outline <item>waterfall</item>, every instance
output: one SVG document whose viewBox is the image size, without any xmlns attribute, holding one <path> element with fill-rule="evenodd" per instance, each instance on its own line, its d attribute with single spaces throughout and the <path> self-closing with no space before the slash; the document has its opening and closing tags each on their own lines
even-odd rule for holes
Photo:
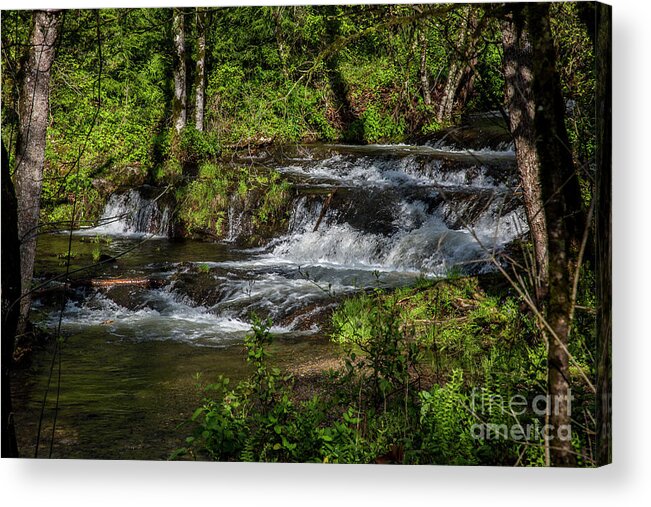
<svg viewBox="0 0 651 507">
<path fill-rule="evenodd" d="M 161 209 L 155 200 L 144 197 L 138 189 L 132 189 L 124 193 L 111 195 L 100 218 L 96 227 L 82 230 L 78 233 L 86 235 L 92 234 L 118 236 L 137 236 L 150 235 L 164 237 L 169 236 L 170 222 L 170 212 L 167 206 Z"/>
<path fill-rule="evenodd" d="M 235 242 L 243 234 L 244 216 L 244 204 L 236 192 L 231 197 L 227 213 L 228 230 L 226 240 L 226 242 L 231 243 Z"/>
<path fill-rule="evenodd" d="M 473 272 L 486 268 L 493 252 L 527 231 L 526 221 L 519 201 L 509 189 L 514 173 L 508 154 L 501 154 L 497 159 L 491 152 L 484 161 L 477 151 L 467 155 L 464 161 L 453 163 L 445 159 L 423 156 L 399 147 L 399 152 L 364 155 L 339 153 L 323 160 L 285 167 L 279 170 L 298 179 L 308 192 L 313 189 L 330 187 L 337 192 L 319 227 L 315 229 L 327 194 L 303 196 L 295 203 L 288 234 L 272 244 L 271 256 L 298 265 L 326 265 L 347 268 L 416 272 L 434 276 L 443 276 L 452 268 Z"/>
<path fill-rule="evenodd" d="M 139 262 L 108 265 L 111 278 L 125 270 L 124 276 L 156 278 L 155 287 L 99 289 L 92 299 L 67 304 L 63 321 L 64 329 L 74 330 L 85 326 L 106 326 L 109 333 L 138 340 L 157 339 L 187 340 L 197 344 L 219 345 L 242 339 L 250 327 L 251 314 L 273 320 L 275 333 L 316 333 L 320 315 L 325 315 L 344 296 L 369 288 L 395 288 L 413 284 L 421 277 L 443 277 L 453 273 L 477 274 L 495 269 L 493 255 L 528 230 L 520 197 L 513 191 L 518 181 L 512 152 L 467 151 L 399 145 L 395 146 L 336 147 L 320 157 L 293 158 L 275 169 L 294 182 L 297 190 L 285 232 L 261 247 L 248 249 L 235 248 L 236 243 L 246 237 L 248 204 L 233 195 L 228 208 L 228 237 L 221 243 L 186 242 L 181 245 L 165 242 L 139 246 Z M 109 254 L 120 253 L 125 241 L 147 234 L 167 236 L 169 210 L 148 197 L 146 191 L 133 190 L 110 197 L 98 226 L 83 233 L 120 235 L 126 239 L 105 247 Z"/>
</svg>

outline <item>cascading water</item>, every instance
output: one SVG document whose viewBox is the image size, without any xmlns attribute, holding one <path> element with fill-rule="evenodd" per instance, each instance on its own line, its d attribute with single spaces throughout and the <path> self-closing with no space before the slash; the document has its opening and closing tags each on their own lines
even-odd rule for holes
<svg viewBox="0 0 651 507">
<path fill-rule="evenodd" d="M 156 200 L 146 198 L 137 189 L 132 189 L 124 193 L 111 195 L 98 222 L 98 226 L 78 231 L 79 234 L 90 235 L 131 236 L 140 236 L 149 235 L 167 237 L 170 229 L 169 207 L 160 208 Z"/>
<path fill-rule="evenodd" d="M 244 233 L 244 218 L 241 203 L 231 201 L 227 242 L 205 246 L 200 255 L 186 255 L 180 245 L 157 240 L 156 246 L 140 251 L 141 261 L 126 272 L 160 280 L 156 287 L 136 290 L 93 292 L 93 297 L 67 303 L 63 326 L 72 332 L 80 327 L 102 325 L 111 335 L 139 340 L 170 339 L 217 346 L 238 340 L 249 330 L 251 313 L 273 319 L 276 333 L 316 332 L 313 316 L 335 305 L 339 297 L 369 287 L 397 287 L 412 284 L 420 277 L 442 277 L 453 271 L 476 273 L 492 269 L 491 256 L 527 229 L 521 204 L 511 189 L 515 186 L 513 153 L 486 151 L 447 151 L 441 148 L 400 146 L 348 147 L 331 147 L 327 157 L 292 159 L 290 164 L 275 168 L 293 181 L 299 190 L 286 233 L 258 249 L 238 250 L 232 242 Z M 166 213 L 135 191 L 110 198 L 99 226 L 85 233 L 124 236 L 147 233 L 163 235 L 168 227 Z M 123 243 L 112 246 L 118 252 Z"/>
<path fill-rule="evenodd" d="M 228 229 L 226 240 L 226 242 L 232 243 L 238 240 L 241 233 L 244 219 L 244 212 L 242 200 L 236 192 L 231 197 L 227 213 Z"/>
<path fill-rule="evenodd" d="M 395 149 L 385 153 L 377 146 L 375 156 L 337 155 L 325 160 L 279 169 L 298 178 L 305 188 L 329 187 L 334 197 L 318 228 L 314 227 L 323 210 L 307 197 L 300 198 L 294 211 L 294 221 L 289 234 L 274 246 L 269 256 L 299 265 L 329 265 L 349 268 L 421 273 L 426 276 L 443 276 L 450 270 L 470 263 L 478 266 L 473 271 L 487 268 L 486 263 L 492 253 L 526 231 L 526 223 L 518 201 L 510 190 L 513 172 L 505 161 L 513 162 L 505 155 L 466 153 L 467 162 L 450 166 L 446 159 L 415 156 L 401 147 L 397 156 Z"/>
</svg>

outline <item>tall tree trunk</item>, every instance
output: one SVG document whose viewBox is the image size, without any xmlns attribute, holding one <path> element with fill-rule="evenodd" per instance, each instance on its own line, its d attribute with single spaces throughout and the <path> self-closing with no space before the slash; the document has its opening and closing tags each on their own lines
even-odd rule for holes
<svg viewBox="0 0 651 507">
<path fill-rule="evenodd" d="M 535 125 L 543 200 L 545 204 L 548 237 L 549 289 L 546 312 L 547 321 L 554 335 L 549 337 L 548 358 L 548 388 L 551 411 L 549 421 L 551 425 L 550 454 L 553 466 L 573 466 L 576 462 L 571 443 L 571 401 L 570 397 L 568 341 L 572 311 L 572 280 L 578 267 L 573 248 L 583 229 L 579 186 L 564 122 L 565 109 L 561 91 L 559 76 L 555 64 L 556 55 L 550 25 L 548 4 L 528 4 L 528 23 L 532 46 L 533 76 L 532 83 L 536 106 Z"/>
<path fill-rule="evenodd" d="M 596 244 L 596 256 L 598 263 L 597 289 L 598 293 L 597 333 L 597 463 L 603 465 L 612 462 L 611 396 L 612 354 L 612 305 L 611 301 L 612 281 L 612 239 L 611 212 L 612 163 L 612 54 L 611 46 L 612 28 L 612 11 L 610 6 L 600 3 L 596 5 L 597 11 L 595 55 L 597 59 L 597 125 L 596 158 L 597 167 Z"/>
<path fill-rule="evenodd" d="M 502 22 L 502 38 L 503 44 L 505 87 L 505 101 L 509 119 L 509 126 L 515 145 L 516 157 L 525 208 L 534 250 L 534 267 L 533 279 L 536 302 L 540 306 L 546 295 L 548 275 L 547 235 L 546 220 L 539 174 L 539 162 L 537 153 L 534 126 L 535 105 L 532 89 L 532 50 L 526 34 L 524 14 L 521 9 L 516 8 L 509 16 L 510 20 Z"/>
<path fill-rule="evenodd" d="M 173 115 L 172 119 L 173 127 L 178 135 L 186 125 L 187 109 L 186 81 L 187 77 L 185 55 L 185 36 L 184 15 L 181 9 L 174 8 L 173 11 L 173 26 L 174 54 L 173 77 L 174 82 Z"/>
<path fill-rule="evenodd" d="M 197 57 L 195 79 L 195 126 L 197 131 L 203 131 L 204 127 L 205 97 L 205 69 L 206 47 L 206 15 L 205 8 L 201 7 L 196 7 L 196 14 L 197 40 Z"/>
<path fill-rule="evenodd" d="M 60 29 L 60 11 L 34 11 L 29 53 L 25 66 L 19 101 L 19 132 L 16 155 L 15 183 L 18 208 L 18 231 L 20 243 L 21 267 L 21 280 L 23 297 L 21 301 L 18 334 L 24 334 L 31 304 L 30 291 L 34 265 L 42 186 L 49 107 L 49 85 L 51 68 L 55 57 L 56 45 Z"/>
<path fill-rule="evenodd" d="M 427 54 L 428 44 L 426 35 L 424 29 L 419 29 L 418 35 L 421 53 L 420 56 L 419 79 L 420 78 L 423 101 L 426 106 L 430 106 L 432 102 L 429 79 L 427 69 Z"/>
<path fill-rule="evenodd" d="M 287 79 L 289 75 L 287 67 L 288 58 L 289 58 L 287 47 L 284 37 L 282 23 L 282 11 L 285 7 L 279 6 L 274 7 L 270 7 L 273 19 L 274 19 L 274 32 L 276 40 L 283 76 Z"/>
<path fill-rule="evenodd" d="M 10 175 L 8 154 L 2 142 L 2 231 L 3 239 L 2 243 L 1 302 L 2 333 L 1 346 L 2 394 L 1 409 L 2 413 L 1 432 L 2 457 L 18 457 L 11 396 L 10 373 L 13 357 L 15 338 L 19 315 L 19 307 L 18 302 L 21 293 L 20 254 L 18 234 L 17 202 Z"/>
<path fill-rule="evenodd" d="M 452 58 L 445 86 L 437 108 L 435 117 L 438 123 L 444 123 L 450 120 L 455 110 L 463 106 L 470 96 L 474 87 L 475 73 L 474 69 L 477 63 L 478 26 L 477 13 L 471 4 L 464 8 L 466 19 L 465 27 L 461 30 L 455 54 Z"/>
</svg>

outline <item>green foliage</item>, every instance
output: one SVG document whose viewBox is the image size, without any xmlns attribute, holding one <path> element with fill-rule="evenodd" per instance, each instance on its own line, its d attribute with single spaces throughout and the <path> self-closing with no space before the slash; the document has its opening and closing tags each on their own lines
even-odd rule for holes
<svg viewBox="0 0 651 507">
<path fill-rule="evenodd" d="M 178 220 L 189 233 L 214 238 L 223 238 L 227 231 L 229 207 L 236 206 L 243 211 L 251 232 L 249 240 L 253 242 L 257 238 L 268 237 L 275 231 L 286 225 L 294 186 L 275 172 L 260 171 L 246 167 L 226 165 L 216 162 L 202 162 L 197 169 L 197 177 L 183 184 L 177 184 L 176 198 Z M 180 169 L 173 176 L 183 178 Z M 166 175 L 163 181 L 170 182 L 170 176 Z"/>
<path fill-rule="evenodd" d="M 557 66 L 560 76 L 564 100 L 568 101 L 569 112 L 566 116 L 566 125 L 576 161 L 578 166 L 589 164 L 593 159 L 595 151 L 594 137 L 595 125 L 595 62 L 592 44 L 585 26 L 579 18 L 577 5 L 572 3 L 554 4 L 551 14 L 552 29 L 558 49 L 557 54 L 558 59 Z M 593 179 L 589 174 L 581 174 L 587 180 Z"/>
<path fill-rule="evenodd" d="M 208 232 L 217 235 L 223 234 L 224 221 L 228 205 L 228 181 L 218 178 L 209 180 L 196 179 L 177 191 L 178 213 L 179 220 L 185 225 L 189 232 Z"/>
<path fill-rule="evenodd" d="M 352 123 L 348 135 L 353 139 L 370 143 L 375 143 L 381 141 L 400 140 L 404 134 L 405 127 L 404 122 L 400 122 L 396 123 L 391 117 L 382 113 L 373 105 L 369 105 L 359 119 Z"/>
<path fill-rule="evenodd" d="M 376 400 L 385 400 L 392 394 L 406 392 L 410 379 L 410 372 L 421 357 L 418 345 L 413 338 L 413 329 L 401 318 L 400 309 L 391 302 L 383 301 L 379 306 L 377 300 L 364 314 L 363 333 L 357 333 L 357 322 L 346 319 L 344 323 L 346 330 L 350 335 L 350 340 L 343 342 L 351 346 L 346 349 L 348 357 L 347 366 L 350 372 L 357 370 L 357 375 L 364 384 L 369 383 L 372 387 Z M 361 352 L 359 357 L 355 350 Z"/>
<path fill-rule="evenodd" d="M 100 260 L 102 253 L 101 247 L 102 239 L 99 235 L 96 235 L 92 240 L 93 246 L 92 253 L 92 258 L 94 263 L 96 263 Z"/>
<path fill-rule="evenodd" d="M 214 160 L 220 155 L 220 149 L 217 137 L 214 133 L 210 133 L 199 131 L 193 126 L 188 126 L 181 131 L 180 137 L 176 142 L 177 144 L 172 143 L 170 156 L 179 161 L 182 165 L 195 164 L 201 161 Z"/>
<path fill-rule="evenodd" d="M 377 291 L 348 299 L 333 315 L 333 338 L 342 344 L 345 354 L 346 371 L 324 378 L 330 387 L 306 401 L 298 401 L 292 391 L 293 379 L 270 365 L 269 347 L 273 338 L 269 330 L 270 322 L 254 321 L 253 331 L 245 340 L 251 375 L 232 389 L 225 378 L 206 388 L 204 402 L 192 417 L 197 429 L 181 452 L 223 460 L 346 463 L 383 463 L 544 466 L 544 415 L 533 408 L 532 397 L 546 394 L 546 351 L 544 343 L 533 341 L 529 318 L 517 312 L 516 299 L 504 289 L 476 278 L 461 278 L 450 281 L 420 281 L 414 289 L 401 289 L 391 293 Z M 591 436 L 582 425 L 573 427 L 573 445 L 583 465 L 590 466 Z M 594 410 L 592 398 L 578 386 L 572 410 L 576 414 Z M 453 339 L 462 341 L 454 351 L 444 351 L 442 333 L 431 332 L 432 327 L 442 327 L 451 342 L 452 327 L 463 329 Z M 419 389 L 422 370 L 428 370 L 439 380 Z M 472 350 L 467 362 L 454 361 L 464 344 Z M 426 355 L 446 365 L 442 369 L 433 363 L 427 365 Z M 590 269 L 586 269 L 583 284 L 590 285 Z"/>
<path fill-rule="evenodd" d="M 268 323 L 264 323 L 254 318 L 253 331 L 246 338 L 247 361 L 252 369 L 251 376 L 229 390 L 230 380 L 220 377 L 217 382 L 206 387 L 203 405 L 194 412 L 192 419 L 197 425 L 194 435 L 185 440 L 191 446 L 178 452 L 205 452 L 214 459 L 221 460 L 237 459 L 243 461 L 308 461 L 320 439 L 316 429 L 323 419 L 323 412 L 320 408 L 318 399 L 313 399 L 297 408 L 290 398 L 287 384 L 291 377 L 281 376 L 280 369 L 268 365 L 268 347 L 272 341 Z"/>
<path fill-rule="evenodd" d="M 269 177 L 258 178 L 256 182 L 265 189 L 264 193 L 253 218 L 253 225 L 266 224 L 272 221 L 282 220 L 285 217 L 287 204 L 292 194 L 293 187 L 291 183 L 282 179 L 278 173 L 272 172 Z"/>
<path fill-rule="evenodd" d="M 470 401 L 463 391 L 463 373 L 459 370 L 454 370 L 446 385 L 442 387 L 434 386 L 431 391 L 422 391 L 419 395 L 421 399 L 420 421 L 423 427 L 424 440 L 423 447 L 430 455 L 434 463 L 454 465 L 474 465 L 479 463 L 476 457 L 477 440 L 473 438 L 470 430 L 475 421 L 470 409 Z"/>
<path fill-rule="evenodd" d="M 180 185 L 184 169 L 217 159 L 223 146 L 289 142 L 345 140 L 364 143 L 393 142 L 439 130 L 443 125 L 434 120 L 433 106 L 424 106 L 419 72 L 421 45 L 425 41 L 426 68 L 435 105 L 453 64 L 465 16 L 464 7 L 431 17 L 427 8 L 415 19 L 409 6 L 306 6 L 292 7 L 249 7 L 216 10 L 208 15 L 205 133 L 196 131 L 190 121 L 180 136 L 173 135 L 170 126 L 172 95 L 172 42 L 170 9 L 127 9 L 77 10 L 66 13 L 66 25 L 52 73 L 46 167 L 44 183 L 43 219 L 53 220 L 71 213 L 65 201 L 70 193 L 86 194 L 98 182 L 110 181 L 111 191 L 135 180 L 115 178 L 123 167 L 137 167 L 155 183 Z M 552 18 L 564 95 L 574 106 L 566 120 L 578 165 L 589 169 L 594 151 L 594 58 L 590 41 L 574 4 L 553 5 Z M 2 136 L 9 148 L 15 147 L 20 62 L 24 59 L 30 25 L 29 12 L 8 11 L 3 14 Z M 463 111 L 494 110 L 504 102 L 500 35 L 497 20 L 488 19 L 477 51 L 475 88 Z M 79 219 L 96 219 L 104 197 L 80 203 Z M 197 34 L 192 16 L 186 16 L 188 57 L 195 58 Z M 189 119 L 193 110 L 192 87 L 188 87 Z M 591 178 L 587 172 L 583 179 L 588 195 Z M 477 8 L 478 18 L 489 14 Z M 194 82 L 192 64 L 188 82 Z M 258 218 L 265 223 L 266 212 Z"/>
<path fill-rule="evenodd" d="M 533 341 L 536 331 L 532 319 L 520 313 L 516 298 L 506 296 L 483 294 L 475 278 L 461 278 L 444 282 L 423 282 L 415 293 L 410 289 L 401 289 L 389 294 L 363 295 L 344 301 L 333 315 L 333 339 L 346 347 L 368 347 L 370 343 L 376 342 L 378 337 L 386 338 L 388 330 L 398 330 L 402 337 L 423 347 L 435 350 L 440 363 L 447 364 L 448 371 L 455 365 L 467 371 L 480 373 L 478 358 L 497 347 L 507 352 L 516 347 L 521 340 Z M 382 343 L 381 348 L 388 346 Z"/>
<path fill-rule="evenodd" d="M 153 178 L 156 183 L 160 185 L 169 185 L 178 186 L 183 180 L 183 168 L 179 161 L 171 158 L 155 168 Z"/>
</svg>

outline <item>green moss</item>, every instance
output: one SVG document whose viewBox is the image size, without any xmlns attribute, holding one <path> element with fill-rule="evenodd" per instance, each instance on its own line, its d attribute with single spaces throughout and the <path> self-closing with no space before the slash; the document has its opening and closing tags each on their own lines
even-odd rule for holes
<svg viewBox="0 0 651 507">
<path fill-rule="evenodd" d="M 156 183 L 160 185 L 174 185 L 179 183 L 183 177 L 183 170 L 181 165 L 177 160 L 169 159 L 162 164 L 156 167 L 154 171 L 153 178 Z"/>
<path fill-rule="evenodd" d="M 228 229 L 228 219 L 229 207 L 237 206 L 239 212 L 243 212 L 245 220 L 250 224 L 250 235 L 246 238 L 247 244 L 255 245 L 270 237 L 286 224 L 293 193 L 291 183 L 283 179 L 278 173 L 258 170 L 247 167 L 227 166 L 214 162 L 204 162 L 199 165 L 197 177 L 176 190 L 177 218 L 189 235 L 193 235 L 215 239 L 223 239 Z"/>
</svg>

